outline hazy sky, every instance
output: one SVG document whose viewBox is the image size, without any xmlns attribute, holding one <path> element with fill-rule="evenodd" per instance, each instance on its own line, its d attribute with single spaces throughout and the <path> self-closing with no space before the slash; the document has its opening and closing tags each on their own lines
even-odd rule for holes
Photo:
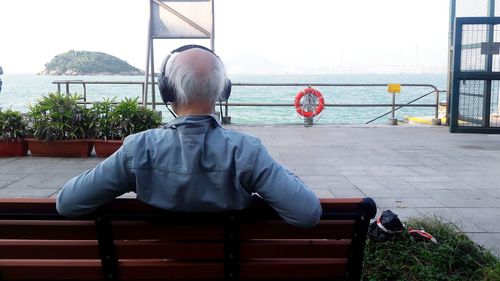
<svg viewBox="0 0 500 281">
<path fill-rule="evenodd" d="M 348 73 L 359 72 L 445 72 L 447 61 L 449 0 L 238 0 L 215 0 L 216 25 L 215 48 L 219 56 L 228 63 L 228 73 L 252 71 L 252 61 L 256 64 L 267 61 L 276 65 L 276 70 Z M 148 0 L 0 0 L 0 64 L 6 73 L 33 73 L 43 70 L 44 64 L 60 53 L 70 50 L 102 51 L 118 57 L 141 69 L 145 68 L 148 16 Z M 156 66 L 170 50 L 187 42 L 178 40 L 155 40 Z M 208 40 L 199 40 L 194 43 L 209 45 Z"/>
</svg>

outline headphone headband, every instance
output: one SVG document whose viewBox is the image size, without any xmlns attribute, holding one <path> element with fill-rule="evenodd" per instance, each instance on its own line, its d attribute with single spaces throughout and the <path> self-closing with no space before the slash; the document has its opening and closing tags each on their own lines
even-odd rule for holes
<svg viewBox="0 0 500 281">
<path fill-rule="evenodd" d="M 166 65 L 173 54 L 182 52 L 191 49 L 196 48 L 204 50 L 210 52 L 220 60 L 220 57 L 215 54 L 213 50 L 200 45 L 193 44 L 189 44 L 177 48 L 170 52 L 165 58 L 162 63 L 158 79 L 158 84 L 160 91 L 161 96 L 165 104 L 176 101 L 176 92 L 175 87 L 169 84 L 169 80 L 165 72 Z M 222 94 L 222 100 L 226 100 L 229 98 L 231 91 L 231 81 L 226 78 L 225 85 Z"/>
</svg>

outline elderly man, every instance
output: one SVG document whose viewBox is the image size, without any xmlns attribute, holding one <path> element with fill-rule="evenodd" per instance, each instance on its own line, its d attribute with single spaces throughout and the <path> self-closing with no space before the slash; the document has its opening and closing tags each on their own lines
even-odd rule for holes
<svg viewBox="0 0 500 281">
<path fill-rule="evenodd" d="M 211 50 L 195 45 L 187 45 L 172 51 L 163 62 L 158 84 L 165 103 L 170 102 L 178 117 L 161 129 L 153 129 L 127 137 L 121 149 L 92 169 L 72 179 L 64 186 L 57 199 L 57 208 L 60 213 L 71 218 L 90 213 L 114 198 L 130 191 L 137 193 L 137 199 L 162 209 L 180 211 L 212 212 L 228 210 L 239 210 L 249 206 L 255 196 L 260 197 L 272 207 L 288 223 L 301 227 L 311 227 L 318 223 L 322 212 L 319 201 L 313 192 L 299 179 L 273 159 L 257 137 L 223 128 L 212 114 L 217 100 L 229 98 L 231 83 L 225 74 L 223 63 Z"/>
</svg>

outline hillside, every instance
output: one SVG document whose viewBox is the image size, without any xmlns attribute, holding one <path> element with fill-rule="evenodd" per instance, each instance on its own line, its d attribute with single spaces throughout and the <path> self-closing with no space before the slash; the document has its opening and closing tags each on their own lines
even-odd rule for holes
<svg viewBox="0 0 500 281">
<path fill-rule="evenodd" d="M 57 55 L 49 62 L 45 64 L 45 69 L 37 74 L 41 75 L 143 75 L 143 71 L 132 66 L 125 61 L 113 56 L 101 52 L 79 51 L 70 50 L 70 51 Z"/>
</svg>

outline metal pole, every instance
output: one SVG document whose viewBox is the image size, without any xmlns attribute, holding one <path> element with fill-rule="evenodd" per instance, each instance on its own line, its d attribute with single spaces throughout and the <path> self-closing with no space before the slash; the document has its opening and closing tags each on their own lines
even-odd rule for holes
<svg viewBox="0 0 500 281">
<path fill-rule="evenodd" d="M 440 101 L 439 90 L 435 89 L 436 95 L 436 105 L 434 118 L 431 120 L 431 124 L 434 125 L 441 125 L 441 119 L 439 117 L 439 103 Z"/>
<path fill-rule="evenodd" d="M 490 127 L 490 114 L 491 106 L 492 84 L 492 80 L 486 80 L 486 84 L 484 90 L 483 109 L 483 127 Z M 495 24 L 488 24 L 488 44 L 493 45 L 495 32 L 494 30 Z M 493 53 L 487 54 L 486 66 L 486 70 L 489 74 L 493 72 Z M 488 6 L 488 17 L 495 17 L 495 0 L 490 0 Z"/>
<path fill-rule="evenodd" d="M 450 0 L 450 12 L 449 29 L 448 48 L 449 46 L 448 55 L 448 68 L 447 75 L 448 73 L 447 86 L 447 95 L 446 122 L 449 126 L 450 114 L 450 105 L 452 90 L 453 80 L 452 82 L 453 72 L 453 66 L 454 62 L 453 60 L 454 56 L 453 51 L 454 53 L 454 40 L 456 9 L 456 0 Z"/>
<path fill-rule="evenodd" d="M 395 105 L 395 98 L 396 94 L 394 93 L 392 93 L 392 103 L 391 108 L 392 106 L 391 114 L 391 118 L 389 118 L 389 125 L 397 125 L 397 119 L 395 117 L 395 110 L 396 112 Z"/>
<path fill-rule="evenodd" d="M 211 50 L 215 52 L 215 16 L 214 1 L 216 0 L 211 0 L 212 16 L 212 22 L 211 39 Z"/>
<path fill-rule="evenodd" d="M 152 37 L 151 39 L 152 27 L 152 5 L 151 0 L 149 0 L 149 7 L 150 13 L 149 11 L 148 29 L 147 46 L 147 50 L 145 72 L 145 80 L 143 88 L 143 93 L 142 98 L 143 106 L 147 106 L 148 85 L 150 57 L 151 45 Z"/>
<path fill-rule="evenodd" d="M 391 115 L 394 120 L 395 117 L 395 93 L 392 93 L 392 113 Z"/>
<path fill-rule="evenodd" d="M 154 48 L 153 43 L 154 43 L 151 39 L 151 48 L 150 52 L 151 60 L 150 62 L 151 66 L 151 86 L 152 104 L 152 109 L 155 110 L 156 108 L 155 86 L 155 80 L 154 61 Z"/>
<path fill-rule="evenodd" d="M 82 84 L 83 87 L 84 97 L 83 96 L 85 103 L 87 101 L 86 97 L 87 97 L 86 87 L 86 83 L 84 81 Z"/>
</svg>

